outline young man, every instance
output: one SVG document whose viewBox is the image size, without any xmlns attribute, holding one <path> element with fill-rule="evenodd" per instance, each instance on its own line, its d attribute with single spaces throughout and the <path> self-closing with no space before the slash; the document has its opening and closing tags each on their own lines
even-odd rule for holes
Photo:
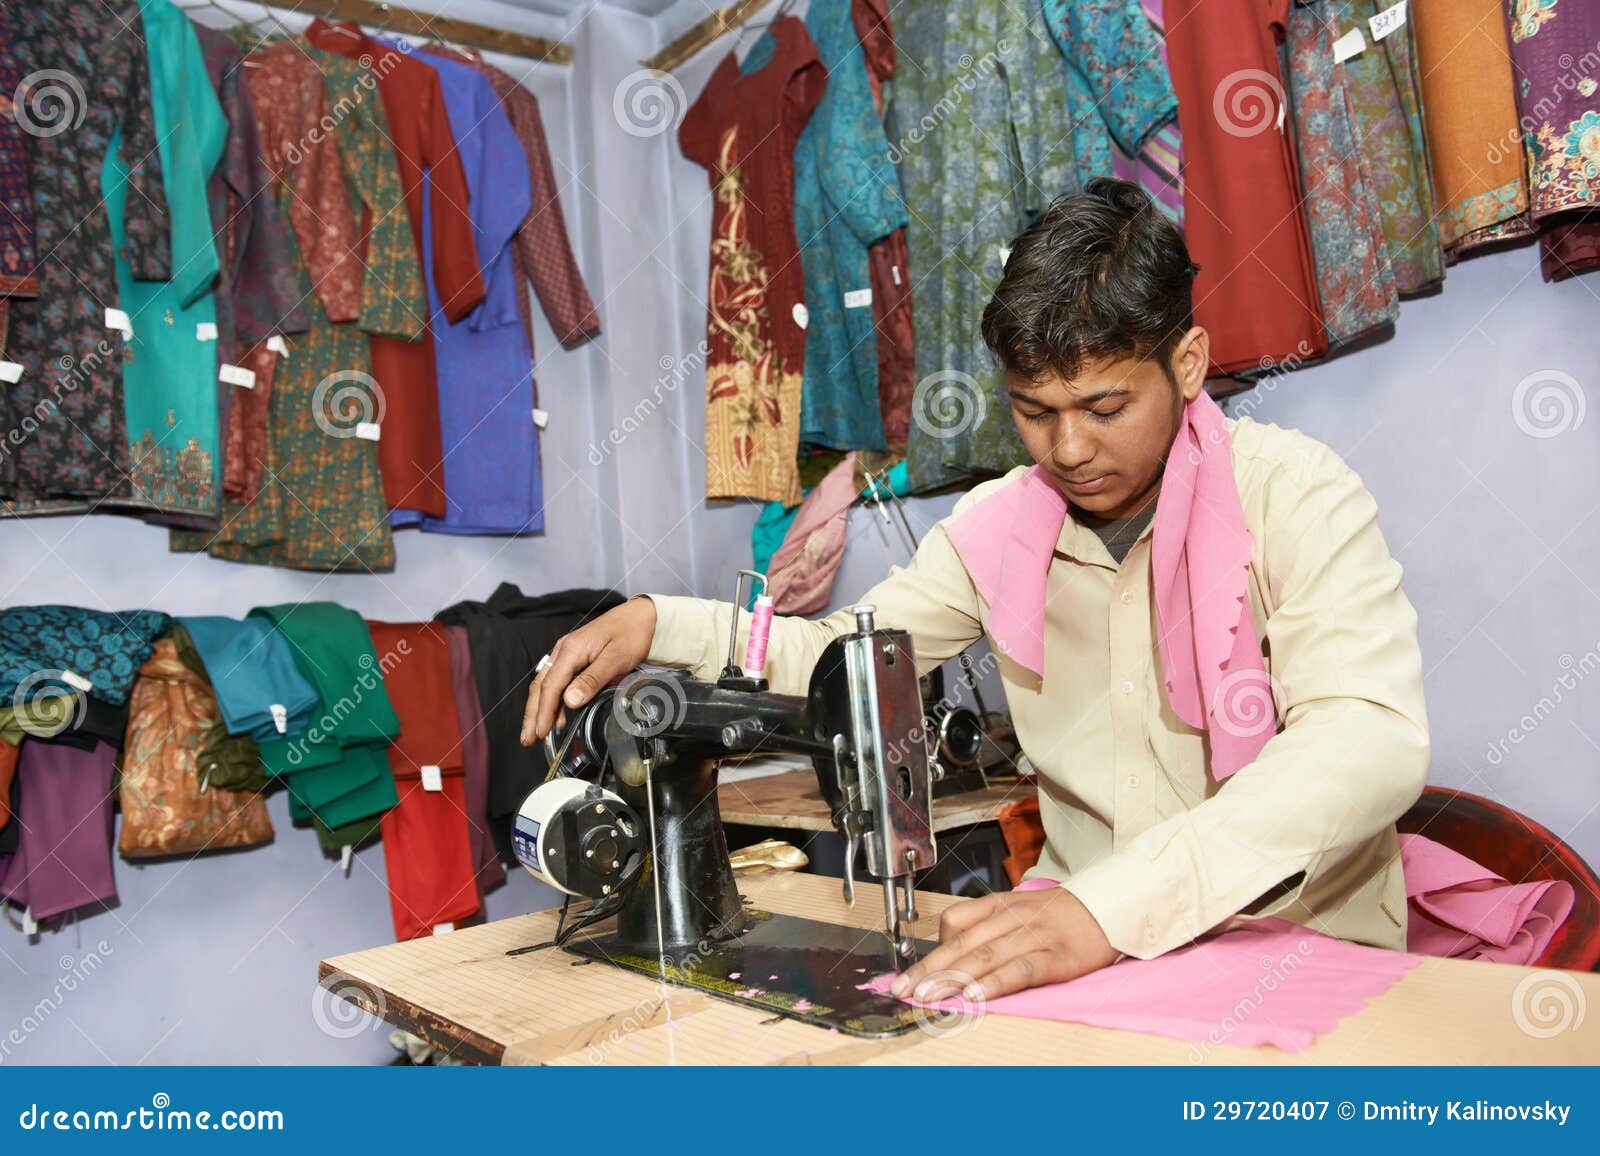
<svg viewBox="0 0 1600 1156">
<path fill-rule="evenodd" d="M 1060 884 L 954 904 L 941 919 L 940 946 L 901 978 L 894 991 L 933 999 L 962 990 L 985 998 L 1077 976 L 1128 956 L 1152 958 L 1238 918 L 1275 915 L 1351 941 L 1404 948 L 1407 902 L 1393 822 L 1419 795 L 1430 763 L 1415 615 L 1379 529 L 1374 501 L 1357 477 L 1329 448 L 1293 430 L 1223 417 L 1204 392 L 1209 337 L 1191 322 L 1192 264 L 1180 232 L 1130 183 L 1096 179 L 1084 192 L 1063 197 L 1017 239 L 981 330 L 1005 369 L 1015 424 L 1035 464 L 974 487 L 925 537 L 915 557 L 861 597 L 877 607 L 877 622 L 910 631 L 922 673 L 989 636 L 1022 749 L 1037 771 L 1046 845 L 1032 876 Z M 522 740 L 538 741 L 558 718 L 644 659 L 716 677 L 733 609 L 729 602 L 641 595 L 561 640 L 531 689 Z M 825 643 L 854 626 L 848 608 L 818 621 L 775 617 L 766 662 L 773 690 L 800 694 Z M 1223 700 L 1239 689 L 1255 701 L 1233 709 Z"/>
</svg>

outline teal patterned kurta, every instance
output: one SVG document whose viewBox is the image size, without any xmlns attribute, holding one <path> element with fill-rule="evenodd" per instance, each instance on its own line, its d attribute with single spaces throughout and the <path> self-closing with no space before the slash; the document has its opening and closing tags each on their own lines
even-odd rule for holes
<svg viewBox="0 0 1600 1156">
<path fill-rule="evenodd" d="M 125 249 L 126 172 L 115 137 L 105 158 L 102 175 L 116 260 L 119 304 L 132 321 L 133 338 L 124 345 L 124 399 L 130 468 L 128 505 L 185 515 L 216 516 L 221 491 L 215 338 L 201 339 L 199 326 L 216 333 L 212 287 L 219 269 L 206 186 L 222 154 L 228 128 L 206 71 L 203 54 L 191 22 L 170 0 L 140 0 L 148 47 L 152 107 L 162 173 L 171 215 L 172 279 L 165 281 L 136 281 Z"/>
<path fill-rule="evenodd" d="M 1003 255 L 1013 237 L 1055 197 L 1079 188 L 1073 155 L 1067 67 L 1046 29 L 1037 4 L 1024 9 L 1002 0 L 964 0 L 961 4 L 912 4 L 896 12 L 898 61 L 889 104 L 889 136 L 909 214 L 907 233 L 911 265 L 917 384 L 908 443 L 911 488 L 919 492 L 981 472 L 1001 472 L 1029 460 L 1014 427 L 1000 374 L 978 333 L 981 314 L 1001 276 Z"/>
<path fill-rule="evenodd" d="M 812 0 L 804 20 L 828 74 L 825 90 L 795 148 L 794 216 L 803 265 L 808 322 L 802 393 L 800 443 L 838 449 L 886 449 L 878 383 L 877 342 L 873 321 L 868 246 L 908 222 L 899 182 L 872 95 L 864 53 L 851 18 L 850 0 Z"/>
</svg>

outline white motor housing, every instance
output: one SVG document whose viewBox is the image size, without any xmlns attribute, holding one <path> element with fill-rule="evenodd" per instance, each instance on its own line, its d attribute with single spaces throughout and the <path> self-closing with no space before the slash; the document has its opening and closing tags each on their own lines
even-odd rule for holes
<svg viewBox="0 0 1600 1156">
<path fill-rule="evenodd" d="M 514 820 L 512 835 L 514 853 L 532 875 L 567 895 L 599 899 L 612 893 L 621 883 L 631 857 L 647 853 L 646 831 L 636 812 L 615 793 L 578 778 L 558 777 L 543 783 L 527 796 Z"/>
</svg>

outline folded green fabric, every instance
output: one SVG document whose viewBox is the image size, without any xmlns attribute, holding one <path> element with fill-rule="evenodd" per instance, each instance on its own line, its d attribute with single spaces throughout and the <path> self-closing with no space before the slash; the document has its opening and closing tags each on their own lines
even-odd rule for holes
<svg viewBox="0 0 1600 1156">
<path fill-rule="evenodd" d="M 0 708 L 0 738 L 17 746 L 27 737 L 51 738 L 71 726 L 79 703 L 78 692 L 52 689 L 47 693 L 41 693 Z"/>
<path fill-rule="evenodd" d="M 297 667 L 319 694 L 320 706 L 311 712 L 306 730 L 296 737 L 260 742 L 260 755 L 266 772 L 282 778 L 291 792 L 291 803 L 322 827 L 335 828 L 383 813 L 398 802 L 385 751 L 399 733 L 400 723 L 384 688 L 381 666 L 365 622 L 356 613 L 334 603 L 318 602 L 255 608 L 250 616 L 268 619 L 288 644 Z"/>
</svg>

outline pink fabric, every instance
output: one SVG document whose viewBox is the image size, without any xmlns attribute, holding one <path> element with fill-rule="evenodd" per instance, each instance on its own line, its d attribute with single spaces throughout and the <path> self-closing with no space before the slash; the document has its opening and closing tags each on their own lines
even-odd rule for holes
<svg viewBox="0 0 1600 1156">
<path fill-rule="evenodd" d="M 1511 884 L 1465 856 L 1421 835 L 1399 835 L 1409 910 L 1407 947 L 1420 954 L 1526 965 L 1536 964 L 1570 913 L 1575 900 L 1574 888 L 1566 881 L 1550 880 Z"/>
<path fill-rule="evenodd" d="M 1185 406 L 1183 420 L 1165 465 L 1152 534 L 1152 578 L 1165 683 L 1174 711 L 1189 725 L 1209 732 L 1212 775 L 1220 782 L 1255 759 L 1276 728 L 1276 712 L 1248 600 L 1247 575 L 1252 546 L 1233 475 L 1230 438 L 1219 406 L 1203 391 Z M 1048 569 L 1068 512 L 1068 501 L 1037 464 L 1015 481 L 948 524 L 946 531 L 989 609 L 988 632 L 1003 652 L 1043 678 L 1043 624 Z"/>
<path fill-rule="evenodd" d="M 805 497 L 781 545 L 769 562 L 767 593 L 771 596 L 776 614 L 809 614 L 825 608 L 831 599 L 831 589 L 844 553 L 849 510 L 860 488 L 854 483 L 855 451 L 846 455 Z"/>
</svg>

